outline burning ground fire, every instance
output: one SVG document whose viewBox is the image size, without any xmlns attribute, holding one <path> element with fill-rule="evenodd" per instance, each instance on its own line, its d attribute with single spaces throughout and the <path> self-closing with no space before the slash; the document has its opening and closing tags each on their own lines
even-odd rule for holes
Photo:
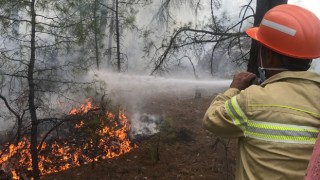
<svg viewBox="0 0 320 180">
<path fill-rule="evenodd" d="M 65 170 L 69 168 L 79 166 L 83 164 L 89 163 L 103 159 L 117 157 L 130 151 L 135 145 L 133 145 L 128 137 L 129 127 L 129 123 L 124 113 L 121 111 L 116 115 L 108 111 L 102 112 L 102 110 L 94 106 L 88 101 L 77 109 L 72 109 L 69 114 L 72 116 L 86 117 L 76 124 L 72 124 L 71 134 L 63 140 L 50 140 L 42 144 L 38 155 L 39 161 L 39 167 L 41 175 L 44 175 Z M 30 173 L 32 169 L 31 163 L 30 142 L 27 138 L 23 138 L 18 144 L 6 144 L 0 151 L 0 165 L 2 170 L 6 172 L 11 172 L 12 176 L 12 179 L 20 179 L 19 176 L 31 174 Z"/>
</svg>

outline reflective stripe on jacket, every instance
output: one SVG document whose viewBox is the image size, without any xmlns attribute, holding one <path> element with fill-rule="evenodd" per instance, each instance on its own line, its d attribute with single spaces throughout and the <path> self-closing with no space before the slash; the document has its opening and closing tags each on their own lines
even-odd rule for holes
<svg viewBox="0 0 320 180">
<path fill-rule="evenodd" d="M 229 89 L 215 98 L 208 109 L 202 122 L 206 128 L 216 134 L 225 137 L 239 137 L 239 156 L 237 162 L 236 179 L 303 179 L 308 163 L 318 132 L 320 125 L 320 75 L 309 71 L 303 72 L 294 72 L 286 71 L 273 76 L 266 81 L 260 86 L 252 86 L 242 91 L 232 88 Z"/>
</svg>

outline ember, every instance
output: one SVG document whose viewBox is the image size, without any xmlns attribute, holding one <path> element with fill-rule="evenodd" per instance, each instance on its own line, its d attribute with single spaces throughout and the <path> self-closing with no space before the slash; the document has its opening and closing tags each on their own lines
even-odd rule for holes
<svg viewBox="0 0 320 180">
<path fill-rule="evenodd" d="M 73 167 L 79 166 L 82 164 L 89 163 L 103 159 L 117 157 L 130 151 L 134 146 L 128 137 L 129 127 L 128 120 L 122 111 L 119 111 L 116 115 L 108 111 L 103 112 L 98 107 L 94 107 L 90 101 L 88 101 L 83 105 L 82 105 L 77 109 L 72 109 L 69 114 L 75 116 L 83 117 L 83 119 L 76 124 L 73 125 L 70 135 L 62 140 L 51 140 L 42 144 L 41 150 L 39 152 L 39 167 L 41 175 L 57 172 Z M 22 141 L 16 144 L 5 144 L 0 151 L 0 161 L 1 169 L 6 172 L 11 172 L 12 179 L 20 179 L 19 176 L 30 174 L 31 168 L 31 163 L 30 142 L 27 138 L 23 138 Z"/>
</svg>

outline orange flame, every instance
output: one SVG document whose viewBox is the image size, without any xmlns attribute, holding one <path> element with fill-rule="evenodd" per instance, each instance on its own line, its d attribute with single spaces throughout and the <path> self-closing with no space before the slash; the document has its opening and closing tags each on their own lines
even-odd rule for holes
<svg viewBox="0 0 320 180">
<path fill-rule="evenodd" d="M 81 119 L 80 123 L 75 125 L 75 128 L 79 129 L 83 127 L 84 125 L 84 123 Z"/>
<path fill-rule="evenodd" d="M 95 131 L 95 139 L 89 138 L 84 142 L 75 141 L 77 142 L 69 141 L 59 142 L 55 141 L 51 143 L 43 143 L 38 156 L 39 162 L 39 167 L 41 175 L 51 174 L 52 173 L 57 172 L 86 163 L 90 163 L 98 160 L 116 157 L 127 153 L 135 147 L 128 138 L 129 124 L 128 120 L 124 113 L 121 110 L 117 116 L 110 112 L 106 112 L 102 115 L 100 115 L 94 111 L 90 111 L 95 115 L 92 117 L 99 117 L 99 126 Z M 11 172 L 13 179 L 19 179 L 19 173 L 21 173 L 32 170 L 30 147 L 30 141 L 24 137 L 17 145 L 11 144 L 6 144 L 6 150 L 0 150 L 0 164 L 3 170 L 7 172 Z M 89 112 L 89 111 L 98 108 L 93 106 L 91 102 L 87 100 L 85 104 L 80 106 L 78 109 L 74 108 L 68 113 L 71 115 L 83 115 Z M 75 131 L 83 132 L 83 130 L 86 126 L 85 120 L 81 120 L 78 124 L 74 124 Z"/>
</svg>

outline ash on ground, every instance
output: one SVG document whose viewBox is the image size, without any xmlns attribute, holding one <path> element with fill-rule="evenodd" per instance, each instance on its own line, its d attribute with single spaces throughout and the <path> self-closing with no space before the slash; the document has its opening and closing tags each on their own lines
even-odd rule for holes
<svg viewBox="0 0 320 180">
<path fill-rule="evenodd" d="M 153 135 L 159 132 L 161 122 L 163 121 L 163 117 L 159 115 L 155 115 L 143 113 L 144 114 L 139 113 L 135 113 L 130 120 L 131 121 L 130 138 L 136 140 L 143 139 Z"/>
</svg>

